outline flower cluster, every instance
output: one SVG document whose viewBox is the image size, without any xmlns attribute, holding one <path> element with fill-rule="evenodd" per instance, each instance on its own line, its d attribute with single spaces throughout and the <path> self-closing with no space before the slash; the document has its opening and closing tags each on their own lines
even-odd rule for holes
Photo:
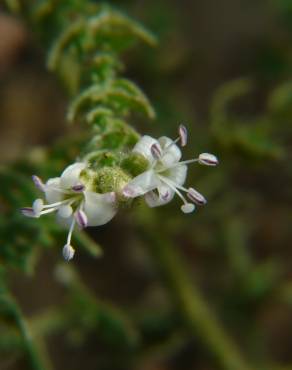
<svg viewBox="0 0 292 370">
<path fill-rule="evenodd" d="M 69 227 L 67 241 L 63 249 L 63 256 L 67 261 L 73 258 L 75 251 L 71 244 L 71 239 L 74 228 L 76 224 L 81 228 L 89 226 L 99 226 L 107 223 L 114 217 L 117 211 L 116 202 L 116 196 L 115 192 L 111 192 L 102 194 L 96 193 L 92 187 L 92 183 L 90 180 L 90 171 L 86 163 L 78 162 L 66 168 L 60 177 L 50 179 L 44 184 L 39 177 L 33 175 L 33 180 L 37 188 L 44 193 L 47 203 L 46 205 L 42 199 L 36 199 L 31 207 L 22 208 L 22 212 L 25 216 L 37 218 L 48 213 L 56 212 L 56 216 L 59 223 Z"/>
<path fill-rule="evenodd" d="M 191 187 L 187 189 L 183 186 L 186 180 L 187 172 L 187 165 L 196 162 L 203 165 L 214 166 L 218 165 L 218 160 L 216 156 L 208 153 L 201 153 L 198 157 L 189 160 L 181 161 L 182 152 L 177 144 L 179 141 L 182 147 L 187 144 L 187 130 L 183 125 L 179 125 L 179 136 L 174 140 L 164 136 L 157 140 L 149 136 L 143 136 L 139 142 L 134 147 L 133 152 L 140 154 L 148 160 L 149 165 L 147 170 L 129 182 L 123 190 L 124 197 L 134 198 L 140 196 L 144 196 L 146 203 L 151 207 L 155 207 L 169 203 L 176 193 L 180 197 L 183 203 L 180 209 L 185 213 L 189 213 L 195 210 L 195 205 L 203 205 L 207 203 L 205 197 L 196 190 Z M 184 191 L 190 202 L 183 196 Z"/>
<path fill-rule="evenodd" d="M 141 155 L 148 165 L 144 172 L 133 178 L 122 188 L 111 192 L 101 193 L 97 192 L 95 172 L 90 169 L 88 163 L 78 162 L 67 167 L 60 177 L 49 179 L 45 184 L 38 176 L 32 176 L 36 187 L 45 194 L 46 204 L 43 199 L 36 199 L 31 207 L 26 207 L 21 210 L 25 216 L 37 218 L 48 213 L 56 212 L 57 221 L 69 228 L 67 241 L 63 249 L 63 257 L 68 261 L 73 258 L 75 251 L 71 244 L 72 233 L 76 224 L 81 228 L 89 226 L 98 226 L 108 223 L 115 215 L 118 208 L 118 199 L 130 199 L 142 196 L 150 207 L 156 207 L 169 203 L 177 193 L 183 203 L 180 209 L 185 213 L 190 213 L 195 209 L 195 205 L 203 205 L 207 203 L 203 195 L 193 188 L 187 188 L 183 186 L 186 180 L 188 164 L 195 162 L 203 165 L 214 166 L 218 164 L 218 160 L 214 155 L 207 153 L 200 154 L 197 158 L 181 161 L 181 152 L 178 143 L 183 147 L 187 144 L 187 131 L 184 125 L 179 125 L 179 135 L 174 141 L 167 137 L 162 137 L 157 140 L 149 136 L 143 136 L 137 143 L 133 149 L 132 154 Z M 186 193 L 186 198 L 182 193 Z"/>
</svg>

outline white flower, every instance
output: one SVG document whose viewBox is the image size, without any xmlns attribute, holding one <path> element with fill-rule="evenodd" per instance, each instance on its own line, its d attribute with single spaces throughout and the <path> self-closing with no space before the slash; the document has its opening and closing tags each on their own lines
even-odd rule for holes
<svg viewBox="0 0 292 370">
<path fill-rule="evenodd" d="M 192 188 L 186 188 L 183 186 L 185 182 L 187 174 L 187 165 L 194 162 L 205 165 L 214 166 L 218 164 L 218 160 L 214 155 L 207 153 L 200 154 L 198 158 L 184 161 L 180 161 L 182 156 L 181 151 L 177 144 L 180 141 L 181 146 L 185 146 L 187 142 L 187 130 L 183 125 L 179 125 L 179 137 L 174 140 L 167 137 L 161 137 L 157 140 L 149 136 L 143 136 L 133 149 L 133 152 L 143 155 L 149 161 L 149 166 L 147 170 L 136 177 L 125 186 L 122 193 L 126 197 L 133 198 L 144 195 L 147 203 L 150 207 L 154 207 L 166 204 L 172 200 L 175 194 L 179 196 L 183 202 L 181 209 L 184 213 L 191 213 L 195 208 L 194 204 L 203 205 L 207 202 L 204 196 Z M 186 192 L 188 199 L 193 203 L 189 203 L 181 192 Z"/>
<path fill-rule="evenodd" d="M 63 172 L 60 177 L 50 179 L 44 184 L 39 177 L 33 175 L 33 180 L 38 189 L 44 193 L 47 203 L 46 205 L 42 199 L 36 199 L 31 207 L 22 208 L 22 212 L 25 216 L 37 218 L 45 214 L 56 212 L 58 222 L 69 227 L 69 231 L 66 244 L 63 249 L 63 255 L 66 260 L 72 259 L 75 251 L 71 245 L 71 238 L 76 222 L 81 229 L 88 226 L 100 226 L 110 221 L 115 215 L 117 211 L 116 206 L 116 196 L 114 192 L 100 194 L 92 191 L 90 184 L 82 176 L 83 172 L 89 171 L 86 163 L 78 162 L 67 167 Z"/>
</svg>

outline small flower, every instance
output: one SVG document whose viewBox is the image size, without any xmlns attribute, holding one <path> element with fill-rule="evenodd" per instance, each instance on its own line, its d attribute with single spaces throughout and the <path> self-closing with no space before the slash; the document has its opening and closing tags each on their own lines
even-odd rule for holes
<svg viewBox="0 0 292 370">
<path fill-rule="evenodd" d="M 38 218 L 43 215 L 56 212 L 58 222 L 69 227 L 67 241 L 63 249 L 63 257 L 68 261 L 73 258 L 75 251 L 71 244 L 71 238 L 76 223 L 80 228 L 84 228 L 88 226 L 100 226 L 110 221 L 115 215 L 117 211 L 116 206 L 116 194 L 112 192 L 102 194 L 96 193 L 92 187 L 92 182 L 88 180 L 88 176 L 83 176 L 90 173 L 86 163 L 78 162 L 67 167 L 63 172 L 60 177 L 50 179 L 44 184 L 40 178 L 36 176 L 32 177 L 36 187 L 44 193 L 47 203 L 46 205 L 42 199 L 36 199 L 33 203 L 32 207 L 26 207 L 21 209 L 24 216 Z"/>
<path fill-rule="evenodd" d="M 183 186 L 185 182 L 187 174 L 187 165 L 194 162 L 204 165 L 214 166 L 218 164 L 218 160 L 214 155 L 207 153 L 202 153 L 196 158 L 184 161 L 180 161 L 182 155 L 177 143 L 180 142 L 181 146 L 185 146 L 187 142 L 187 131 L 184 125 L 179 125 L 179 137 L 174 140 L 167 137 L 161 137 L 157 140 L 149 136 L 143 136 L 133 149 L 133 152 L 142 155 L 148 160 L 149 164 L 147 170 L 136 177 L 127 184 L 123 190 L 123 195 L 129 198 L 133 198 L 144 195 L 146 202 L 150 207 L 154 207 L 166 204 L 172 200 L 175 194 L 179 196 L 183 203 L 181 210 L 185 213 L 190 213 L 195 209 L 195 205 L 203 205 L 207 202 L 203 195 L 192 188 L 186 188 Z M 193 203 L 189 203 L 182 192 L 186 193 L 188 199 Z"/>
</svg>

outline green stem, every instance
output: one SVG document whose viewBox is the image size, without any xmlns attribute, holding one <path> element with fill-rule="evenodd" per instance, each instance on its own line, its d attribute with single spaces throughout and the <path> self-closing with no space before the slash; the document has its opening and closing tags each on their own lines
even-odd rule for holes
<svg viewBox="0 0 292 370">
<path fill-rule="evenodd" d="M 40 352 L 34 340 L 30 329 L 28 324 L 26 320 L 23 316 L 21 311 L 17 304 L 13 299 L 14 298 L 9 297 L 6 301 L 9 308 L 9 312 L 12 314 L 22 336 L 25 350 L 32 370 L 46 370 L 47 366 L 44 365 L 44 361 Z"/>
<path fill-rule="evenodd" d="M 176 248 L 170 241 L 161 238 L 161 232 L 156 232 L 150 233 L 143 233 L 145 238 L 149 244 L 151 251 L 159 265 L 169 286 L 171 294 L 178 304 L 179 308 L 188 328 L 194 336 L 199 337 L 202 342 L 212 353 L 217 360 L 220 367 L 225 370 L 252 370 L 252 367 L 247 364 L 239 352 L 233 340 L 227 335 L 215 316 L 213 314 L 199 291 L 192 282 L 188 273 L 187 268 Z"/>
</svg>

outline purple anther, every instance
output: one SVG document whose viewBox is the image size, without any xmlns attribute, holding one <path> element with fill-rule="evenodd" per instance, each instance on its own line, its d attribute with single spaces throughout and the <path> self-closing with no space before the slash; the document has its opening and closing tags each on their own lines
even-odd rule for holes
<svg viewBox="0 0 292 370">
<path fill-rule="evenodd" d="M 45 185 L 41 179 L 36 175 L 34 175 L 33 174 L 32 179 L 35 185 L 40 191 L 45 192 Z"/>
<path fill-rule="evenodd" d="M 35 217 L 35 213 L 33 209 L 34 208 L 28 207 L 24 207 L 20 209 L 21 212 L 24 216 L 29 217 Z"/>
<path fill-rule="evenodd" d="M 193 188 L 189 188 L 187 194 L 188 198 L 193 202 L 198 205 L 204 205 L 208 202 L 207 201 L 204 196 L 194 189 Z"/>
<path fill-rule="evenodd" d="M 179 127 L 178 133 L 179 131 L 180 142 L 182 147 L 186 146 L 187 142 L 188 135 L 187 128 L 183 125 L 181 124 Z"/>
<path fill-rule="evenodd" d="M 170 192 L 168 190 L 162 194 L 161 195 L 162 200 L 166 201 L 169 200 L 170 196 Z"/>
<path fill-rule="evenodd" d="M 206 153 L 202 153 L 199 155 L 198 162 L 201 164 L 211 166 L 216 166 L 219 162 L 216 156 L 212 154 Z"/>
<path fill-rule="evenodd" d="M 88 222 L 87 216 L 86 215 L 84 211 L 80 210 L 79 210 L 75 212 L 75 218 L 78 224 L 81 228 L 85 228 L 87 226 Z"/>
<path fill-rule="evenodd" d="M 72 190 L 75 192 L 83 192 L 85 188 L 86 187 L 82 184 L 77 184 L 73 186 L 72 185 Z"/>
<path fill-rule="evenodd" d="M 154 143 L 151 147 L 151 153 L 154 159 L 157 160 L 161 158 L 162 152 L 160 145 L 158 143 Z"/>
</svg>

